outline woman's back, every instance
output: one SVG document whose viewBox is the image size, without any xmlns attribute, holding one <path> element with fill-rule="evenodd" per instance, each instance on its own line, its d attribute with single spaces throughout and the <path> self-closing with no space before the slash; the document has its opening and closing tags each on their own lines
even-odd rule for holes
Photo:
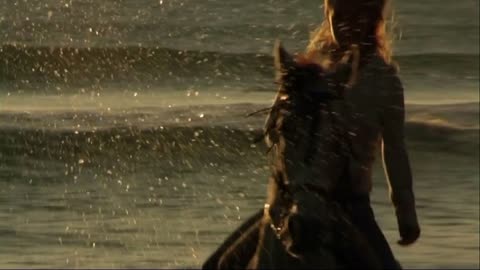
<svg viewBox="0 0 480 270">
<path fill-rule="evenodd" d="M 351 142 L 352 158 L 350 164 L 350 177 L 355 180 L 351 182 L 353 192 L 357 194 L 367 194 L 371 191 L 372 185 L 372 167 L 385 130 L 385 121 L 401 121 L 390 114 L 392 114 L 391 108 L 395 108 L 399 113 L 403 113 L 403 104 L 399 103 L 395 96 L 403 95 L 403 90 L 399 80 L 393 67 L 385 62 L 380 56 L 372 56 L 359 71 L 356 82 L 353 87 L 345 91 L 345 96 L 347 107 L 346 122 L 349 138 Z M 399 122 L 392 124 L 403 130 L 403 123 Z M 391 131 L 394 132 L 402 132 L 402 130 Z"/>
</svg>

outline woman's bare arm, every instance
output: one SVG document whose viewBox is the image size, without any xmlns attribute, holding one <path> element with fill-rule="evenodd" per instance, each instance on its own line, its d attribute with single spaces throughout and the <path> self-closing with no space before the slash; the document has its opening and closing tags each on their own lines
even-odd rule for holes
<svg viewBox="0 0 480 270">
<path fill-rule="evenodd" d="M 411 169 L 406 147 L 404 134 L 405 116 L 404 98 L 403 87 L 399 79 L 396 75 L 392 74 L 386 81 L 388 81 L 389 89 L 385 89 L 386 93 L 385 106 L 381 116 L 383 127 L 382 154 L 384 163 L 384 167 L 389 184 L 390 198 L 395 207 L 400 232 L 402 239 L 400 244 L 411 244 L 418 238 L 420 231 L 418 224 L 415 206 L 415 198 L 413 190 L 413 185 Z"/>
<path fill-rule="evenodd" d="M 382 113 L 383 134 L 382 147 L 382 154 L 384 163 L 384 167 L 390 188 L 390 197 L 395 206 L 412 207 L 414 202 L 412 196 L 413 190 L 411 169 L 405 143 L 404 133 L 405 113 L 403 88 L 400 81 L 396 76 L 392 76 L 392 84 L 390 89 L 384 90 L 390 92 L 386 94 L 386 102 L 385 107 Z"/>
</svg>

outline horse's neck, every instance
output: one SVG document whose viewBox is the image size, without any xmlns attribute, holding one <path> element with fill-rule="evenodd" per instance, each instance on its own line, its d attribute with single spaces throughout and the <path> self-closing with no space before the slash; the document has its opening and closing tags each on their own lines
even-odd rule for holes
<svg viewBox="0 0 480 270">
<path fill-rule="evenodd" d="M 305 136 L 303 140 L 299 140 L 298 145 L 284 145 L 289 148 L 284 150 L 284 156 L 281 155 L 277 158 L 284 158 L 277 164 L 282 165 L 276 168 L 284 170 L 290 185 L 298 186 L 311 185 L 327 191 L 335 187 L 340 179 L 344 174 L 349 158 L 349 148 L 347 132 L 346 119 L 348 111 L 342 100 L 329 102 L 323 110 L 319 110 L 317 117 L 313 117 L 310 121 L 318 121 L 313 125 L 315 130 L 304 130 Z"/>
</svg>

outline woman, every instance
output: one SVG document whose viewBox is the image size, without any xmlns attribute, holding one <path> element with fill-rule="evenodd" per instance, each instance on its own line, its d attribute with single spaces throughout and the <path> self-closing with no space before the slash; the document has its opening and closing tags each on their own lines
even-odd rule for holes
<svg viewBox="0 0 480 270">
<path fill-rule="evenodd" d="M 343 192 L 340 198 L 350 215 L 352 222 L 366 237 L 381 261 L 385 269 L 400 269 L 385 238 L 375 220 L 369 197 L 372 186 L 372 168 L 377 147 L 381 144 L 384 166 L 390 189 L 390 197 L 395 209 L 400 236 L 399 245 L 406 246 L 415 242 L 421 234 L 416 214 L 411 171 L 404 140 L 404 103 L 403 88 L 390 59 L 389 45 L 386 39 L 385 15 L 389 0 L 325 0 L 325 20 L 313 35 L 306 54 L 307 58 L 318 63 L 329 73 L 341 81 L 350 112 L 347 118 L 352 155 L 349 174 L 348 192 Z M 215 268 L 219 265 L 228 268 L 242 268 L 249 260 L 258 232 L 256 228 L 259 214 L 249 220 L 233 234 L 217 252 L 204 264 L 204 268 Z M 352 72 L 348 80 L 341 79 L 345 65 L 352 65 Z"/>
<path fill-rule="evenodd" d="M 351 204 L 351 213 L 353 222 L 368 238 L 382 260 L 386 269 L 395 268 L 395 261 L 389 246 L 375 221 L 368 197 L 372 187 L 372 167 L 377 146 L 381 143 L 384 165 L 390 188 L 390 198 L 395 207 L 401 240 L 397 243 L 404 246 L 411 244 L 421 235 L 416 213 L 411 171 L 404 140 L 404 101 L 403 88 L 394 68 L 391 63 L 389 45 L 386 39 L 385 22 L 388 0 L 325 0 L 325 20 L 313 36 L 307 50 L 308 56 L 318 59 L 323 67 L 332 72 L 345 61 L 352 61 L 354 66 L 352 79 L 346 83 L 346 98 L 351 108 L 349 125 L 353 155 L 350 173 L 352 198 L 357 198 L 358 202 Z"/>
</svg>

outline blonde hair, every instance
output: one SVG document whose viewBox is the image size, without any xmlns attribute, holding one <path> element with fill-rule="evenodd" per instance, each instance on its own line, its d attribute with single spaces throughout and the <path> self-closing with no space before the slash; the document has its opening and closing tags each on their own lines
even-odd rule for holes
<svg viewBox="0 0 480 270">
<path fill-rule="evenodd" d="M 338 5 L 342 4 L 350 8 L 349 12 L 355 12 L 366 15 L 365 18 L 371 19 L 370 24 L 373 26 L 372 33 L 364 33 L 363 39 L 369 39 L 359 41 L 360 44 L 351 44 L 350 49 L 342 54 L 354 54 L 358 53 L 361 58 L 365 53 L 374 52 L 384 59 L 385 63 L 392 64 L 391 40 L 391 36 L 387 30 L 387 18 L 391 11 L 389 0 L 335 0 L 340 3 Z M 323 58 L 326 56 L 334 63 L 338 62 L 343 57 L 334 58 L 331 53 L 340 49 L 335 40 L 328 17 L 330 12 L 335 8 L 328 0 L 325 0 L 325 8 L 324 6 L 325 17 L 323 21 L 317 29 L 313 31 L 306 52 L 306 56 L 314 58 Z"/>
</svg>

